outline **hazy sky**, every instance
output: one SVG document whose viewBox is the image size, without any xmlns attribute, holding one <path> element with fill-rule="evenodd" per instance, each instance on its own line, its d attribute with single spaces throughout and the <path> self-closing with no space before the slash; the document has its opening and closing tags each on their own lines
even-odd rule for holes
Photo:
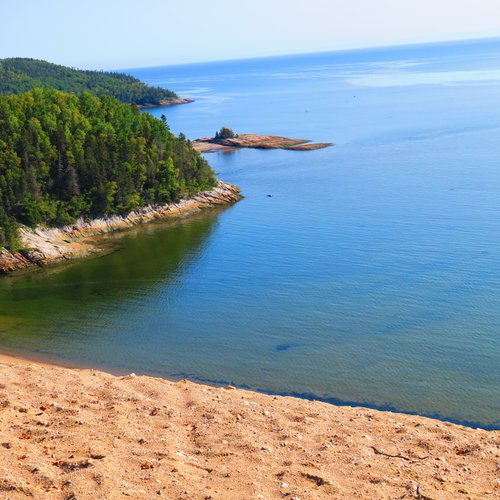
<svg viewBox="0 0 500 500">
<path fill-rule="evenodd" d="M 442 40 L 500 36 L 500 0 L 191 0 L 0 0 L 0 57 L 24 56 L 44 59 L 63 64 L 85 68 L 109 69 L 248 57 Z"/>
</svg>

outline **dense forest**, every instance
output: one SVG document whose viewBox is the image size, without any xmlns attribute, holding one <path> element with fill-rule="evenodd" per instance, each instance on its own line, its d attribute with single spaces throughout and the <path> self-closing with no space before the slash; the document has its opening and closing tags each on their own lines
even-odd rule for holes
<svg viewBox="0 0 500 500">
<path fill-rule="evenodd" d="M 50 89 L 37 88 L 18 95 L 0 96 L 0 245 L 15 249 L 17 245 L 16 230 L 18 222 L 31 226 L 41 223 L 57 226 L 68 224 L 80 217 L 91 217 L 101 215 L 123 214 L 145 204 L 173 202 L 214 185 L 215 177 L 207 162 L 194 150 L 183 135 L 176 137 L 170 132 L 165 119 L 158 119 L 147 113 L 141 113 L 136 106 L 127 105 L 110 96 L 96 96 L 87 91 L 77 95 Z"/>
<path fill-rule="evenodd" d="M 177 98 L 175 92 L 157 87 L 152 87 L 131 76 L 121 73 L 79 70 L 39 60 L 24 58 L 12 58 L 8 59 L 0 59 L 0 94 L 15 94 L 24 92 L 38 87 L 51 88 L 68 92 L 80 93 L 87 90 L 97 95 L 112 95 L 122 102 L 140 105 L 153 105 Z"/>
</svg>

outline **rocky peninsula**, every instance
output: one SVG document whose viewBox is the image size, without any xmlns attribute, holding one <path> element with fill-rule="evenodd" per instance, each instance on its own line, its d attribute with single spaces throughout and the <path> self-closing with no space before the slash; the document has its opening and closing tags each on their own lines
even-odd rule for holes
<svg viewBox="0 0 500 500">
<path fill-rule="evenodd" d="M 138 105 L 139 109 L 148 109 L 162 107 L 167 107 L 177 105 L 186 104 L 194 102 L 194 100 L 189 98 L 169 98 L 171 99 L 166 99 L 159 102 L 159 104 L 150 103 L 146 104 Z"/>
<path fill-rule="evenodd" d="M 44 266 L 68 259 L 81 258 L 100 251 L 100 247 L 93 242 L 92 237 L 129 228 L 137 225 L 164 218 L 184 216 L 203 209 L 235 202 L 242 198 L 239 189 L 232 185 L 219 181 L 214 189 L 198 193 L 192 197 L 176 203 L 163 205 L 142 207 L 123 216 L 114 216 L 88 220 L 80 219 L 73 224 L 59 228 L 53 228 L 40 226 L 34 229 L 23 226 L 19 229 L 22 250 L 18 252 L 11 252 L 4 248 L 0 248 L 0 274 L 4 274 L 34 266 Z"/>
<path fill-rule="evenodd" d="M 334 145 L 331 143 L 314 143 L 306 139 L 293 139 L 281 136 L 248 134 L 238 134 L 233 137 L 223 138 L 214 137 L 197 139 L 192 141 L 193 148 L 199 152 L 232 151 L 243 148 L 266 149 L 281 149 L 299 151 L 307 151 L 325 148 Z"/>
<path fill-rule="evenodd" d="M 115 376 L 95 370 L 75 370 L 4 357 L 0 357 L 0 461 L 5 464 L 0 473 L 0 497 L 13 499 L 32 498 L 74 499 L 83 498 L 269 499 L 274 498 L 307 499 L 348 498 L 492 499 L 500 496 L 500 485 L 498 480 L 500 433 L 468 428 L 427 418 L 351 407 L 341 407 L 289 397 L 271 396 L 228 387 L 220 388 L 135 375 Z"/>
</svg>

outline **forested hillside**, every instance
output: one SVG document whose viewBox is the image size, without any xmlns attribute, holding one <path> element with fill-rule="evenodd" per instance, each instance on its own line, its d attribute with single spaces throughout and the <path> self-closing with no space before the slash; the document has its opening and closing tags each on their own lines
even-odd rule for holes
<svg viewBox="0 0 500 500">
<path fill-rule="evenodd" d="M 121 73 L 79 70 L 39 60 L 23 58 L 12 58 L 8 59 L 0 59 L 0 94 L 12 94 L 21 93 L 38 87 L 51 88 L 68 92 L 80 93 L 87 89 L 97 95 L 112 95 L 122 102 L 127 103 L 133 103 L 137 105 L 152 105 L 178 98 L 174 92 L 157 87 L 152 87 L 131 76 Z"/>
<path fill-rule="evenodd" d="M 68 224 L 81 216 L 87 217 L 125 213 L 145 204 L 171 202 L 215 185 L 215 177 L 207 162 L 194 150 L 184 136 L 174 137 L 165 122 L 109 96 L 98 97 L 86 91 L 79 96 L 49 89 L 35 89 L 19 95 L 0 96 L 0 245 L 16 248 L 16 222 L 34 226 L 42 222 L 56 226 Z"/>
</svg>

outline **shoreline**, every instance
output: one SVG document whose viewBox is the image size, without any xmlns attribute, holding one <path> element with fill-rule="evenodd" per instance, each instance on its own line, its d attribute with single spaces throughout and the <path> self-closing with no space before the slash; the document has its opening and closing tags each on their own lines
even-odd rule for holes
<svg viewBox="0 0 500 500">
<path fill-rule="evenodd" d="M 288 496 L 302 499 L 395 497 L 402 498 L 493 498 L 500 493 L 500 485 L 496 478 L 500 432 L 473 429 L 428 418 L 356 407 L 346 407 L 282 396 L 273 396 L 230 387 L 214 387 L 182 380 L 177 382 L 134 374 L 119 376 L 92 369 L 67 368 L 0 354 L 0 459 L 9 466 L 0 479 L 0 490 L 15 498 L 52 493 L 57 498 L 67 498 L 72 493 L 78 497 L 148 497 L 165 495 L 169 498 L 278 498 Z"/>
<path fill-rule="evenodd" d="M 148 103 L 150 104 L 136 105 L 140 109 L 149 109 L 179 105 L 191 103 L 195 102 L 194 99 L 186 98 L 175 98 L 161 101 L 157 104 Z"/>
<path fill-rule="evenodd" d="M 377 405 L 354 401 L 341 400 L 336 398 L 323 398 L 311 393 L 287 392 L 282 392 L 251 387 L 247 385 L 233 385 L 227 381 L 183 376 L 164 375 L 144 370 L 137 375 L 148 377 L 173 383 L 177 383 L 182 380 L 188 381 L 193 384 L 215 388 L 223 388 L 229 385 L 235 389 L 251 393 L 259 394 L 275 398 L 294 398 L 306 402 L 316 402 L 329 405 L 338 408 L 355 408 L 391 414 L 428 419 L 434 421 L 461 427 L 488 432 L 500 432 L 500 426 L 496 424 L 487 425 L 473 421 L 465 421 L 442 417 L 432 414 L 423 414 L 412 411 L 405 411 L 396 407 Z M 130 374 L 130 370 L 108 367 L 102 365 L 82 364 L 75 362 L 65 362 L 47 355 L 37 355 L 22 351 L 11 350 L 11 351 L 0 350 L 0 361 L 16 361 L 20 363 L 31 363 L 48 367 L 53 367 L 79 371 L 84 370 L 93 370 L 117 377 L 122 377 Z"/>
<path fill-rule="evenodd" d="M 218 152 L 229 152 L 241 149 L 261 149 L 266 150 L 279 149 L 295 151 L 310 151 L 334 146 L 334 143 L 315 143 L 308 139 L 294 139 L 282 136 L 249 134 L 239 134 L 234 137 L 225 139 L 213 137 L 201 138 L 192 141 L 192 145 L 194 149 L 201 153 Z"/>
<path fill-rule="evenodd" d="M 155 220 L 183 216 L 206 208 L 233 203 L 242 199 L 239 188 L 219 180 L 212 190 L 200 192 L 188 199 L 181 200 L 177 203 L 161 205 L 151 205 L 139 208 L 123 216 L 113 216 L 87 220 L 79 219 L 73 224 L 58 228 L 39 227 L 32 229 L 25 227 L 20 227 L 20 238 L 22 246 L 25 250 L 13 253 L 0 247 L 0 276 L 36 266 L 42 267 L 66 260 L 83 258 L 101 252 L 101 247 L 90 240 L 94 237 L 123 230 Z"/>
</svg>

